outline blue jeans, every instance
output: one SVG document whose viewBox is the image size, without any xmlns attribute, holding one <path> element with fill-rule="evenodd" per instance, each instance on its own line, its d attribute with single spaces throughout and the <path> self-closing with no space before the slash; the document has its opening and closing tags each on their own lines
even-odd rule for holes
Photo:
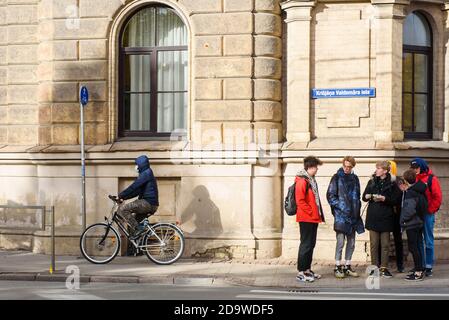
<svg viewBox="0 0 449 320">
<path fill-rule="evenodd" d="M 424 256 L 423 263 L 423 268 L 432 268 L 434 263 L 434 232 L 435 218 L 435 214 L 426 214 L 424 220 L 423 234 L 424 240 L 424 245 L 420 247 L 422 253 L 423 258 Z"/>
</svg>

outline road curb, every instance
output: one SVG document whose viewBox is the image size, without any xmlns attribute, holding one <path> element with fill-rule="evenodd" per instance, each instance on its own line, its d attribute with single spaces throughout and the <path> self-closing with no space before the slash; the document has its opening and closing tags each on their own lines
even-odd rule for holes
<svg viewBox="0 0 449 320">
<path fill-rule="evenodd" d="M 195 286 L 228 285 L 232 284 L 239 285 L 249 285 L 251 286 L 254 281 L 253 279 L 246 279 L 230 277 L 210 277 L 195 275 L 165 276 L 145 277 L 131 276 L 82 275 L 80 278 L 80 283 L 124 283 L 137 284 L 135 283 L 162 285 L 191 285 Z M 0 281 L 32 281 L 55 282 L 66 282 L 71 275 L 72 274 L 21 273 L 17 273 L 5 272 L 0 274 Z"/>
</svg>

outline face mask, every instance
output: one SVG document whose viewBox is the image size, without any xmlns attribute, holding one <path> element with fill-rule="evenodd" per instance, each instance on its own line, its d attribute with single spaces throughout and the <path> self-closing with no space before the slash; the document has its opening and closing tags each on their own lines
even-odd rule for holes
<svg viewBox="0 0 449 320">
<path fill-rule="evenodd" d="M 135 167 L 135 170 L 138 174 L 139 172 L 139 170 L 137 164 Z"/>
</svg>

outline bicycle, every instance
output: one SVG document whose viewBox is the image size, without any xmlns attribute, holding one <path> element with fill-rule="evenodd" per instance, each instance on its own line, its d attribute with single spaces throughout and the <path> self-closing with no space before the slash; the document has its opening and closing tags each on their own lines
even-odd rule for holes
<svg viewBox="0 0 449 320">
<path fill-rule="evenodd" d="M 169 265 L 174 263 L 182 256 L 185 246 L 185 239 L 182 231 L 175 225 L 171 223 L 163 223 L 151 224 L 146 217 L 143 221 L 145 231 L 136 239 L 131 239 L 131 235 L 127 231 L 126 225 L 130 225 L 116 212 L 121 202 L 117 197 L 109 195 L 108 197 L 114 202 L 109 217 L 105 217 L 105 222 L 91 225 L 82 233 L 80 240 L 80 246 L 83 256 L 90 262 L 96 264 L 106 264 L 112 261 L 117 255 L 121 247 L 121 239 L 117 230 L 113 225 L 115 223 L 135 248 L 144 252 L 149 259 L 153 262 L 160 265 Z"/>
</svg>

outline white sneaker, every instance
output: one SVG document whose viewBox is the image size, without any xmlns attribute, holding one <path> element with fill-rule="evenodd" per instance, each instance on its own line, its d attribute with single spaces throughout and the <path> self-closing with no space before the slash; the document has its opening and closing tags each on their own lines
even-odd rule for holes
<svg viewBox="0 0 449 320">
<path fill-rule="evenodd" d="M 315 272 L 311 270 L 310 272 L 313 276 L 315 280 L 316 279 L 318 280 L 322 278 L 321 274 L 315 273 Z"/>
<path fill-rule="evenodd" d="M 314 282 L 315 279 L 313 275 L 307 273 L 301 272 L 300 271 L 296 277 L 297 281 L 302 282 Z"/>
</svg>

